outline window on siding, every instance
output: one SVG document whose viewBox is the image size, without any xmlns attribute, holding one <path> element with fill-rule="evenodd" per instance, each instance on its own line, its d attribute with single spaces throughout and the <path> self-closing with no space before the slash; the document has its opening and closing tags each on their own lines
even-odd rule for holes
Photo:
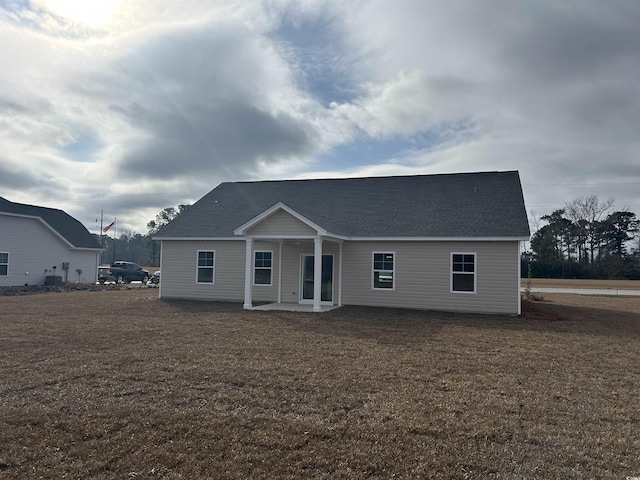
<svg viewBox="0 0 640 480">
<path fill-rule="evenodd" d="M 8 275 L 8 271 L 9 255 L 8 253 L 0 253 L 0 275 L 4 276 Z"/>
<path fill-rule="evenodd" d="M 209 283 L 213 285 L 215 276 L 215 251 L 198 251 L 197 268 L 197 283 Z"/>
<path fill-rule="evenodd" d="M 373 289 L 394 289 L 394 262 L 395 252 L 373 252 Z"/>
<path fill-rule="evenodd" d="M 476 289 L 476 253 L 451 253 L 451 291 L 454 292 L 475 293 Z"/>
<path fill-rule="evenodd" d="M 272 285 L 272 259 L 273 255 L 272 251 L 254 251 L 254 285 Z"/>
</svg>

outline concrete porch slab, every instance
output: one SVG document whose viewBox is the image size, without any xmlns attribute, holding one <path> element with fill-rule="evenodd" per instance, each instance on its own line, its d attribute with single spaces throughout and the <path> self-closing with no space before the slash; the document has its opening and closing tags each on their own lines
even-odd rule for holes
<svg viewBox="0 0 640 480">
<path fill-rule="evenodd" d="M 279 311 L 300 312 L 304 312 L 313 313 L 313 305 L 307 304 L 285 303 L 271 303 L 255 306 L 253 306 L 252 310 L 267 311 Z M 327 312 L 339 308 L 339 306 L 335 305 L 321 305 L 321 313 Z"/>
</svg>

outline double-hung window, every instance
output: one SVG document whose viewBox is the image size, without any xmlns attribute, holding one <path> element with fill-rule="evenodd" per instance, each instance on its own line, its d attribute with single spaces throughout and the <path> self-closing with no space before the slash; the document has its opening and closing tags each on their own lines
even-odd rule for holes
<svg viewBox="0 0 640 480">
<path fill-rule="evenodd" d="M 451 253 L 451 292 L 476 293 L 476 253 Z"/>
<path fill-rule="evenodd" d="M 372 283 L 373 289 L 394 289 L 395 256 L 395 252 L 373 252 L 373 274 Z"/>
<path fill-rule="evenodd" d="M 9 254 L 0 252 L 0 276 L 4 276 L 8 275 Z"/>
<path fill-rule="evenodd" d="M 263 285 L 268 286 L 272 285 L 272 269 L 273 251 L 254 251 L 254 285 Z"/>
<path fill-rule="evenodd" d="M 213 284 L 215 276 L 215 251 L 197 251 L 197 283 L 202 283 Z"/>
</svg>

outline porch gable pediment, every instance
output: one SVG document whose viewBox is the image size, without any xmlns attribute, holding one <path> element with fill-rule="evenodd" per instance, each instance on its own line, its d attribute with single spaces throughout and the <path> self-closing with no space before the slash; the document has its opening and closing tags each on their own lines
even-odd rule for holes
<svg viewBox="0 0 640 480">
<path fill-rule="evenodd" d="M 281 236 L 301 235 L 306 236 L 323 236 L 327 234 L 326 230 L 317 224 L 283 203 L 279 202 L 234 230 L 234 234 L 239 236 L 254 235 Z"/>
</svg>

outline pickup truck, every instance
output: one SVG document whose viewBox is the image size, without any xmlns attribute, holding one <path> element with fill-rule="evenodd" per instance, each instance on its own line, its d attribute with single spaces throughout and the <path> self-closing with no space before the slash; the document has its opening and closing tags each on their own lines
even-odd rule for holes
<svg viewBox="0 0 640 480">
<path fill-rule="evenodd" d="M 119 284 L 134 281 L 140 281 L 145 284 L 148 282 L 151 277 L 150 272 L 133 262 L 116 261 L 107 267 L 100 266 L 98 279 L 100 283 L 104 283 L 105 281 L 112 280 Z"/>
</svg>

